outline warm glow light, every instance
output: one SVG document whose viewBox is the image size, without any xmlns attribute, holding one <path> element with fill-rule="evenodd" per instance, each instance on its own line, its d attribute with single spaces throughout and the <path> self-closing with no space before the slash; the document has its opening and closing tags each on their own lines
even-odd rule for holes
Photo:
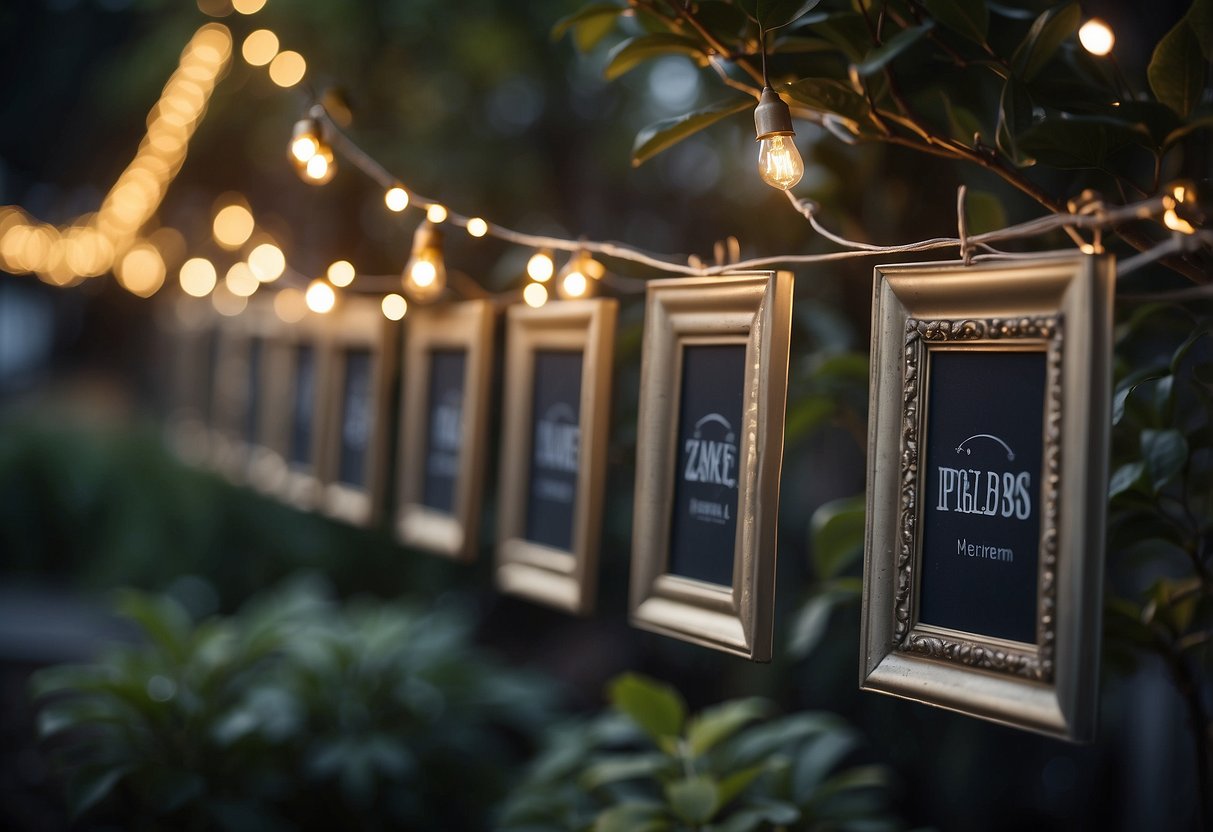
<svg viewBox="0 0 1213 832">
<path fill-rule="evenodd" d="M 274 299 L 274 311 L 281 320 L 286 323 L 297 323 L 305 317 L 308 307 L 303 293 L 296 289 L 288 287 L 278 292 Z"/>
<path fill-rule="evenodd" d="M 1097 56 L 1105 56 L 1111 52 L 1115 43 L 1115 36 L 1108 24 L 1097 18 L 1092 18 L 1082 25 L 1078 33 L 1079 40 L 1082 46 L 1090 53 Z"/>
<path fill-rule="evenodd" d="M 561 284 L 564 295 L 570 298 L 577 298 L 585 295 L 588 287 L 587 279 L 579 271 L 572 271 L 564 276 Z"/>
<path fill-rule="evenodd" d="M 215 268 L 211 262 L 204 258 L 193 258 L 186 261 L 181 267 L 179 274 L 180 285 L 185 293 L 193 297 L 201 298 L 207 296 L 215 288 L 217 281 L 217 274 Z"/>
<path fill-rule="evenodd" d="M 224 284 L 229 292 L 238 297 L 249 297 L 257 291 L 260 282 L 247 264 L 243 262 L 237 262 L 230 267 L 225 276 Z"/>
<path fill-rule="evenodd" d="M 528 261 L 526 269 L 528 276 L 534 280 L 542 283 L 548 281 L 554 273 L 554 261 L 551 254 L 545 251 L 539 251 L 532 255 Z"/>
<path fill-rule="evenodd" d="M 311 282 L 306 291 L 305 299 L 308 309 L 317 314 L 324 314 L 329 312 L 334 308 L 336 301 L 336 293 L 328 283 L 321 279 L 316 279 Z"/>
<path fill-rule="evenodd" d="M 130 249 L 120 260 L 116 269 L 116 275 L 123 286 L 132 293 L 141 297 L 150 297 L 160 288 L 164 281 L 166 273 L 166 267 L 158 250 L 150 244 L 138 244 Z"/>
<path fill-rule="evenodd" d="M 1168 208 L 1164 214 L 1164 223 L 1169 229 L 1186 234 L 1195 234 L 1197 229 L 1186 220 L 1179 216 L 1173 208 Z"/>
<path fill-rule="evenodd" d="M 760 140 L 758 167 L 761 178 L 771 186 L 787 191 L 801 180 L 804 171 L 803 162 L 792 136 L 774 134 Z"/>
<path fill-rule="evenodd" d="M 470 235 L 477 238 L 482 237 L 487 233 L 488 229 L 487 222 L 481 218 L 477 217 L 473 217 L 467 221 L 467 230 Z"/>
<path fill-rule="evenodd" d="M 265 283 L 276 281 L 283 273 L 286 265 L 284 255 L 280 248 L 272 243 L 262 243 L 253 248 L 248 257 L 248 265 L 252 272 L 260 282 Z"/>
<path fill-rule="evenodd" d="M 242 45 L 242 55 L 247 63 L 253 66 L 263 66 L 270 63 L 278 53 L 279 47 L 279 40 L 275 33 L 267 29 L 258 29 L 249 34 L 245 39 Z"/>
<path fill-rule="evenodd" d="M 432 223 L 442 223 L 447 219 L 448 213 L 447 209 L 442 205 L 435 203 L 427 208 L 427 219 Z"/>
<path fill-rule="evenodd" d="M 386 191 L 384 199 L 386 205 L 392 212 L 400 212 L 407 208 L 409 201 L 409 196 L 407 191 L 401 186 L 394 186 Z"/>
<path fill-rule="evenodd" d="M 223 247 L 229 250 L 237 249 L 246 242 L 253 232 L 255 223 L 251 212 L 241 204 L 230 204 L 221 209 L 216 215 L 213 222 L 213 229 L 215 240 Z"/>
<path fill-rule="evenodd" d="M 247 306 L 248 298 L 232 294 L 223 283 L 217 285 L 211 296 L 212 303 L 217 312 L 224 316 L 233 317 L 242 313 Z"/>
<path fill-rule="evenodd" d="M 415 285 L 420 288 L 428 288 L 433 284 L 437 277 L 437 269 L 434 263 L 427 259 L 417 259 L 414 263 L 410 271 L 410 278 Z"/>
<path fill-rule="evenodd" d="M 530 283 L 523 289 L 523 298 L 526 304 L 533 308 L 538 308 L 544 305 L 548 299 L 548 293 L 546 288 L 540 283 Z"/>
<path fill-rule="evenodd" d="M 320 145 L 318 140 L 315 136 L 308 134 L 304 134 L 293 140 L 290 148 L 292 156 L 300 163 L 306 163 L 312 159 L 320 149 Z"/>
<path fill-rule="evenodd" d="M 274 57 L 269 66 L 269 74 L 272 81 L 280 87 L 289 88 L 300 82 L 305 75 L 306 69 L 306 63 L 303 57 L 297 52 L 288 50 L 279 53 Z"/>
<path fill-rule="evenodd" d="M 330 283 L 334 286 L 341 287 L 345 287 L 351 284 L 355 277 L 355 270 L 353 265 L 349 261 L 343 260 L 338 260 L 331 264 L 327 270 L 327 276 Z"/>
<path fill-rule="evenodd" d="M 262 9 L 266 4 L 266 0 L 231 0 L 232 6 L 236 12 L 245 15 L 251 15 L 256 13 Z"/>
<path fill-rule="evenodd" d="M 381 306 L 383 314 L 390 320 L 397 321 L 403 319 L 407 311 L 407 302 L 404 297 L 398 294 L 393 293 L 387 295 L 383 298 Z"/>
<path fill-rule="evenodd" d="M 304 173 L 307 181 L 313 184 L 323 185 L 332 179 L 336 168 L 332 153 L 327 147 L 323 147 L 308 160 L 304 168 Z"/>
</svg>

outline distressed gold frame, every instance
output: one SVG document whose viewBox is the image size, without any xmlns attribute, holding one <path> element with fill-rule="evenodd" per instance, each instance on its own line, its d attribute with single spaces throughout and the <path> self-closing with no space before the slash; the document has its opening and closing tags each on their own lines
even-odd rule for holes
<svg viewBox="0 0 1213 832">
<path fill-rule="evenodd" d="M 610 390 L 617 304 L 615 300 L 552 301 L 537 309 L 514 304 L 508 311 L 504 380 L 504 407 L 498 499 L 496 582 L 501 591 L 535 600 L 579 615 L 593 610 L 597 585 L 597 566 L 606 474 L 606 457 L 610 415 Z M 573 512 L 572 550 L 557 549 L 525 539 L 533 433 L 534 359 L 539 350 L 565 350 L 582 352 L 582 367 L 579 418 L 581 437 Z"/>
<path fill-rule="evenodd" d="M 757 661 L 771 660 L 779 483 L 782 458 L 793 280 L 788 272 L 744 272 L 718 277 L 657 280 L 648 283 L 637 433 L 637 457 L 630 606 L 633 625 Z M 738 515 L 732 584 L 729 588 L 670 574 L 668 565 L 682 369 L 683 345 L 745 344 L 746 356 L 738 483 Z"/>
<path fill-rule="evenodd" d="M 867 501 L 860 687 L 1070 740 L 1088 740 L 1095 732 L 1108 441 L 1113 263 L 1107 257 L 1075 257 L 983 266 L 943 263 L 876 267 L 874 276 Z M 1003 351 L 1040 350 L 1046 358 L 1036 643 L 1031 645 L 919 623 L 917 594 L 921 564 L 921 455 L 927 426 L 928 351 L 955 349 Z"/>
<path fill-rule="evenodd" d="M 491 374 L 495 307 L 488 299 L 411 310 L 406 327 L 403 351 L 405 376 L 401 418 L 399 488 L 396 511 L 396 532 L 400 542 L 463 561 L 473 560 L 478 550 L 479 514 L 482 501 Z M 430 356 L 435 349 L 462 349 L 466 351 L 461 448 L 453 511 L 450 515 L 422 503 L 429 409 Z"/>
<path fill-rule="evenodd" d="M 379 522 L 383 516 L 391 457 L 390 450 L 391 411 L 398 358 L 398 324 L 386 319 L 376 299 L 354 297 L 346 299 L 329 317 L 324 348 L 328 370 L 324 398 L 325 409 L 323 449 L 319 467 L 320 479 L 325 483 L 320 508 L 329 517 L 358 525 L 369 525 Z M 372 386 L 370 407 L 373 418 L 372 432 L 363 462 L 364 484 L 359 487 L 340 481 L 339 476 L 344 409 L 344 393 L 346 374 L 346 351 L 360 348 L 370 352 Z"/>
</svg>

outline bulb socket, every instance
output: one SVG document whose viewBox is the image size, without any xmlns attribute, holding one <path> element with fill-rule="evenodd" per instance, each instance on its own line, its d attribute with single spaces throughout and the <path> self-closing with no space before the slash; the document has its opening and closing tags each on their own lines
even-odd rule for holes
<svg viewBox="0 0 1213 832">
<path fill-rule="evenodd" d="M 760 100 L 754 112 L 754 117 L 756 133 L 756 140 L 760 141 L 775 135 L 795 135 L 789 107 L 771 87 L 764 87 L 761 93 Z"/>
<path fill-rule="evenodd" d="M 424 220 L 416 229 L 413 240 L 412 254 L 416 255 L 430 249 L 441 249 L 443 241 L 443 233 L 438 227 L 428 220 Z"/>
</svg>

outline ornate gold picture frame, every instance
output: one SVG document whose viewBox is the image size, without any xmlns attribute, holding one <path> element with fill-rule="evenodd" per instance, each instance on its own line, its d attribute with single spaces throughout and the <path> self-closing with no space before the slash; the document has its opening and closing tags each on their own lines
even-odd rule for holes
<svg viewBox="0 0 1213 832">
<path fill-rule="evenodd" d="M 479 516 L 483 490 L 495 307 L 490 300 L 478 300 L 419 309 L 410 312 L 404 339 L 404 390 L 402 404 L 396 530 L 400 542 L 463 561 L 474 559 L 479 545 Z"/>
<path fill-rule="evenodd" d="M 630 606 L 633 625 L 758 661 L 771 658 L 779 485 L 783 444 L 793 280 L 791 273 L 751 272 L 708 278 L 653 280 L 648 286 L 641 372 Z"/>
<path fill-rule="evenodd" d="M 390 450 L 391 415 L 399 356 L 399 324 L 386 319 L 374 298 L 348 298 L 328 317 L 325 343 L 326 363 L 329 369 L 324 396 L 325 415 L 320 470 L 324 486 L 321 509 L 331 517 L 357 525 L 373 525 L 382 519 L 386 506 L 386 492 L 391 455 Z"/>
<path fill-rule="evenodd" d="M 501 590 L 581 615 L 593 610 L 597 585 L 597 566 L 606 473 L 606 457 L 610 415 L 610 393 L 617 305 L 615 300 L 552 301 L 537 309 L 516 304 L 508 309 L 504 377 L 504 398 L 496 553 L 496 582 Z"/>
<path fill-rule="evenodd" d="M 928 264 L 876 267 L 873 304 L 867 504 L 860 687 L 1071 740 L 1088 740 L 1095 730 L 1108 446 L 1113 263 L 1107 257 L 1075 257 L 996 265 Z"/>
</svg>

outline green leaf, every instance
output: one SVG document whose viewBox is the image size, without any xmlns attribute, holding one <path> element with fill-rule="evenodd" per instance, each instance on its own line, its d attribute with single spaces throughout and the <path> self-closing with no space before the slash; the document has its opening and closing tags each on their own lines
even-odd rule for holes
<svg viewBox="0 0 1213 832">
<path fill-rule="evenodd" d="M 984 43 L 988 29 L 989 15 L 985 0 L 924 0 L 927 11 L 939 22 L 963 36 L 978 43 Z"/>
<path fill-rule="evenodd" d="M 738 768 L 754 764 L 766 759 L 781 750 L 814 737 L 838 731 L 849 730 L 842 719 L 832 714 L 817 712 L 803 712 L 753 727 L 738 736 L 727 746 L 721 746 L 729 752 L 723 756 L 730 765 Z"/>
<path fill-rule="evenodd" d="M 1192 133 L 1197 131 L 1213 128 L 1213 115 L 1193 115 L 1190 120 L 1169 133 L 1163 143 L 1164 148 L 1168 148 Z"/>
<path fill-rule="evenodd" d="M 153 642 L 174 662 L 184 662 L 188 652 L 192 624 L 184 608 L 168 596 L 155 597 L 132 591 L 119 593 L 116 605 L 121 614 L 133 620 L 141 626 Z"/>
<path fill-rule="evenodd" d="M 904 29 L 867 54 L 863 60 L 857 66 L 857 70 L 860 75 L 865 77 L 881 70 L 891 61 L 923 37 L 934 28 L 934 20 L 928 20 L 919 25 Z"/>
<path fill-rule="evenodd" d="M 1213 334 L 1213 326 L 1208 325 L 1204 325 L 1189 335 L 1173 354 L 1170 364 L 1170 370 L 1173 375 L 1179 373 L 1184 360 L 1193 347 L 1201 340 Z"/>
<path fill-rule="evenodd" d="M 689 723 L 687 736 L 693 755 L 702 755 L 722 741 L 732 736 L 745 725 L 768 714 L 772 707 L 767 700 L 759 698 L 747 698 L 723 703 L 712 708 L 706 709 Z"/>
<path fill-rule="evenodd" d="M 831 15 L 813 26 L 813 30 L 832 43 L 843 52 L 849 61 L 857 64 L 871 48 L 871 37 L 863 16 L 856 12 L 843 12 Z"/>
<path fill-rule="evenodd" d="M 757 22 L 763 30 L 770 31 L 787 25 L 803 16 L 817 6 L 822 0 L 738 0 L 738 4 L 749 17 Z"/>
<path fill-rule="evenodd" d="M 680 694 L 673 688 L 636 674 L 628 673 L 615 678 L 609 685 L 609 697 L 614 706 L 636 722 L 650 737 L 659 742 L 664 738 L 680 736 L 686 715 L 686 706 Z"/>
<path fill-rule="evenodd" d="M 571 30 L 575 44 L 580 51 L 585 52 L 592 50 L 613 27 L 619 15 L 624 11 L 624 7 L 610 3 L 593 3 L 558 21 L 552 28 L 551 34 L 552 40 L 558 40 Z"/>
<path fill-rule="evenodd" d="M 1181 472 L 1188 458 L 1188 445 L 1182 433 L 1175 429 L 1163 430 L 1142 430 L 1141 439 L 1141 447 L 1148 477 L 1153 489 L 1156 493 Z"/>
<path fill-rule="evenodd" d="M 1018 136 L 1017 149 L 1043 164 L 1062 169 L 1105 168 L 1114 154 L 1148 136 L 1144 131 L 1116 120 L 1100 117 L 1063 116 L 1043 119 Z"/>
<path fill-rule="evenodd" d="M 1034 160 L 1019 148 L 1019 137 L 1033 125 L 1033 104 L 1025 85 L 1013 78 L 1008 78 L 1004 86 L 1000 100 L 999 116 L 996 134 L 997 145 L 1016 165 L 1023 166 L 1034 164 Z"/>
<path fill-rule="evenodd" d="M 1134 488 L 1139 484 L 1145 471 L 1145 462 L 1137 461 L 1120 466 L 1112 475 L 1109 482 L 1109 498 L 1113 498 Z"/>
<path fill-rule="evenodd" d="M 719 782 L 718 788 L 719 804 L 722 807 L 726 806 L 745 790 L 750 784 L 769 768 L 765 762 L 732 773 Z"/>
<path fill-rule="evenodd" d="M 116 785 L 130 771 L 127 767 L 87 766 L 74 773 L 67 783 L 66 796 L 69 812 L 73 818 L 78 818 L 110 794 Z"/>
<path fill-rule="evenodd" d="M 1061 44 L 1075 32 L 1081 20 L 1081 10 L 1077 3 L 1069 3 L 1042 12 L 1034 22 L 1025 38 L 1016 49 L 1012 57 L 1012 65 L 1014 73 L 1024 80 L 1029 81 L 1036 77 L 1057 51 Z"/>
<path fill-rule="evenodd" d="M 831 80 L 815 78 L 808 78 L 783 86 L 781 90 L 797 102 L 804 104 L 816 111 L 833 113 L 854 122 L 858 126 L 867 123 L 870 110 L 867 100 L 847 84 Z"/>
<path fill-rule="evenodd" d="M 813 595 L 796 613 L 790 626 L 788 650 L 790 655 L 796 658 L 802 658 L 812 652 L 825 634 L 830 615 L 841 604 L 858 600 L 861 590 L 860 579 L 842 579 L 830 583 L 827 588 Z"/>
<path fill-rule="evenodd" d="M 638 166 L 659 153 L 699 131 L 731 115 L 754 107 L 753 99 L 741 98 L 718 102 L 703 109 L 691 113 L 660 121 L 646 127 L 637 134 L 632 151 L 632 166 Z"/>
<path fill-rule="evenodd" d="M 680 819 L 693 824 L 701 824 L 710 820 L 719 806 L 719 793 L 715 780 L 706 776 L 697 776 L 676 781 L 667 785 L 665 789 L 665 794 L 672 810 Z"/>
<path fill-rule="evenodd" d="M 1147 72 L 1149 84 L 1157 99 L 1183 117 L 1187 116 L 1200 99 L 1204 88 L 1206 67 L 1200 41 L 1186 17 L 1170 30 L 1158 43 L 1153 53 Z"/>
<path fill-rule="evenodd" d="M 793 796 L 796 802 L 802 805 L 809 802 L 828 773 L 859 745 L 858 737 L 853 731 L 839 731 L 834 733 L 826 734 L 807 744 L 805 749 L 795 760 L 792 775 Z"/>
<path fill-rule="evenodd" d="M 627 780 L 654 777 L 671 766 L 673 762 L 669 756 L 659 753 L 647 753 L 610 757 L 599 760 L 587 767 L 580 777 L 580 781 L 585 788 L 593 790 L 607 784 Z"/>
<path fill-rule="evenodd" d="M 660 832 L 670 827 L 664 816 L 664 808 L 661 804 L 650 801 L 635 801 L 620 804 L 607 809 L 598 815 L 593 828 L 597 832 Z"/>
<path fill-rule="evenodd" d="M 1186 18 L 1199 43 L 1204 58 L 1208 61 L 1213 61 L 1213 0 L 1194 0 L 1186 15 Z"/>
<path fill-rule="evenodd" d="M 1131 373 L 1119 382 L 1113 398 L 1112 409 L 1112 423 L 1117 426 L 1123 419 L 1128 399 L 1134 391 L 1142 384 L 1162 378 L 1167 373 L 1166 368 L 1142 368 Z"/>
<path fill-rule="evenodd" d="M 670 33 L 652 33 L 631 38 L 618 44 L 609 51 L 603 74 L 607 80 L 614 80 L 647 60 L 671 54 L 683 54 L 699 60 L 703 57 L 701 44 L 697 41 L 687 37 Z"/>
<path fill-rule="evenodd" d="M 835 577 L 858 560 L 863 550 L 865 526 L 865 499 L 863 494 L 834 500 L 823 504 L 813 513 L 810 526 L 813 561 L 818 577 L 824 579 Z"/>
</svg>

